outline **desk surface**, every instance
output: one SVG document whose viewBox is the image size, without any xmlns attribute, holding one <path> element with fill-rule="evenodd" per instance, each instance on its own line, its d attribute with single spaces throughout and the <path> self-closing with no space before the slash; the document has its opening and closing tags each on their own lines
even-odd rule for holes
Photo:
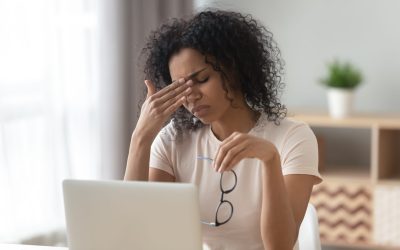
<svg viewBox="0 0 400 250">
<path fill-rule="evenodd" d="M 54 247 L 40 246 L 26 245 L 8 244 L 0 244 L 0 250 L 68 250 L 68 248 L 62 247 Z"/>
</svg>

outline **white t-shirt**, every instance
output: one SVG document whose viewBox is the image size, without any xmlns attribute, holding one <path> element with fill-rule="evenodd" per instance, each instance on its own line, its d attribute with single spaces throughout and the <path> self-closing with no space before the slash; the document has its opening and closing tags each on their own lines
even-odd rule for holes
<svg viewBox="0 0 400 250">
<path fill-rule="evenodd" d="M 160 131 L 152 145 L 150 161 L 150 167 L 160 169 L 174 176 L 177 182 L 194 183 L 199 187 L 201 221 L 214 222 L 216 210 L 221 197 L 220 184 L 220 175 L 212 167 L 212 162 L 198 159 L 198 157 L 205 157 L 214 158 L 221 141 L 216 138 L 209 124 L 191 133 L 186 133 L 181 140 L 175 139 L 176 131 L 170 123 Z M 224 199 L 228 200 L 233 204 L 234 212 L 230 221 L 223 225 L 218 227 L 203 225 L 203 242 L 210 249 L 227 249 L 231 250 L 238 249 L 264 249 L 261 237 L 260 224 L 262 197 L 262 162 L 256 159 L 244 159 L 233 168 L 237 175 L 237 187 L 230 193 L 224 195 Z M 285 118 L 278 125 L 266 119 L 266 115 L 262 114 L 254 128 L 248 132 L 252 135 L 266 139 L 275 145 L 280 154 L 282 170 L 283 175 L 294 174 L 302 174 L 313 175 L 321 178 L 318 172 L 318 150 L 315 136 L 310 128 L 304 123 Z"/>
</svg>

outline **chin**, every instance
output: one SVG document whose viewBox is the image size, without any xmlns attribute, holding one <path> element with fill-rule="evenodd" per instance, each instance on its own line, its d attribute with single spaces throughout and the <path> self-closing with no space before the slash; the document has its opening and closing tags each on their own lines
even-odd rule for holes
<svg viewBox="0 0 400 250">
<path fill-rule="evenodd" d="M 212 123 L 209 121 L 205 121 L 207 120 L 198 119 L 205 125 L 209 125 Z"/>
<path fill-rule="evenodd" d="M 210 117 L 197 117 L 197 119 L 198 119 L 205 125 L 209 125 L 215 120 L 208 118 Z"/>
</svg>

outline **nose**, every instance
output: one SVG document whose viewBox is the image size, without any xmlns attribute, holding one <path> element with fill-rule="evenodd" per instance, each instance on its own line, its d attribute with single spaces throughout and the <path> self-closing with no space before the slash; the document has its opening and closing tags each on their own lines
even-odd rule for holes
<svg viewBox="0 0 400 250">
<path fill-rule="evenodd" d="M 193 86 L 191 87 L 192 89 L 191 93 L 187 96 L 187 102 L 190 103 L 194 103 L 198 100 L 202 98 L 202 94 L 198 87 L 197 86 Z"/>
</svg>

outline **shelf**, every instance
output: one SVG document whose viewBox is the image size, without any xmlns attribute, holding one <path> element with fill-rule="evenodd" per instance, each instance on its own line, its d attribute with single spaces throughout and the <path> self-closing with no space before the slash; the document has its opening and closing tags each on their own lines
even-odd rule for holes
<svg viewBox="0 0 400 250">
<path fill-rule="evenodd" d="M 342 248 L 353 249 L 372 250 L 400 250 L 400 246 L 393 246 L 381 245 L 365 243 L 342 243 L 325 241 L 321 241 L 321 244 L 325 247 L 333 247 Z"/>
<path fill-rule="evenodd" d="M 378 186 L 379 185 L 396 186 L 396 187 L 400 186 L 400 178 L 388 178 L 386 179 L 382 179 L 377 181 Z"/>
<path fill-rule="evenodd" d="M 369 172 L 364 169 L 364 167 L 359 167 L 358 165 L 355 169 L 353 166 L 344 167 L 346 166 L 327 166 L 325 170 L 321 172 L 322 177 L 326 180 L 341 181 L 345 182 L 348 181 L 367 182 L 371 182 L 371 177 Z"/>
<path fill-rule="evenodd" d="M 371 152 L 372 134 L 370 129 L 360 128 L 357 129 L 353 128 L 341 128 L 311 127 L 315 134 L 318 142 L 319 158 L 319 169 L 321 172 L 326 171 L 334 171 L 338 170 L 340 171 L 348 169 L 354 169 L 357 173 L 364 172 L 368 175 L 371 174 Z"/>
<path fill-rule="evenodd" d="M 303 121 L 307 123 L 311 126 L 330 127 L 328 128 L 337 127 L 365 128 L 371 128 L 377 126 L 381 128 L 390 129 L 400 129 L 400 115 L 386 115 L 376 116 L 378 115 L 357 114 L 351 117 L 342 119 L 335 119 L 326 114 L 294 114 L 293 117 L 294 119 Z"/>
</svg>

